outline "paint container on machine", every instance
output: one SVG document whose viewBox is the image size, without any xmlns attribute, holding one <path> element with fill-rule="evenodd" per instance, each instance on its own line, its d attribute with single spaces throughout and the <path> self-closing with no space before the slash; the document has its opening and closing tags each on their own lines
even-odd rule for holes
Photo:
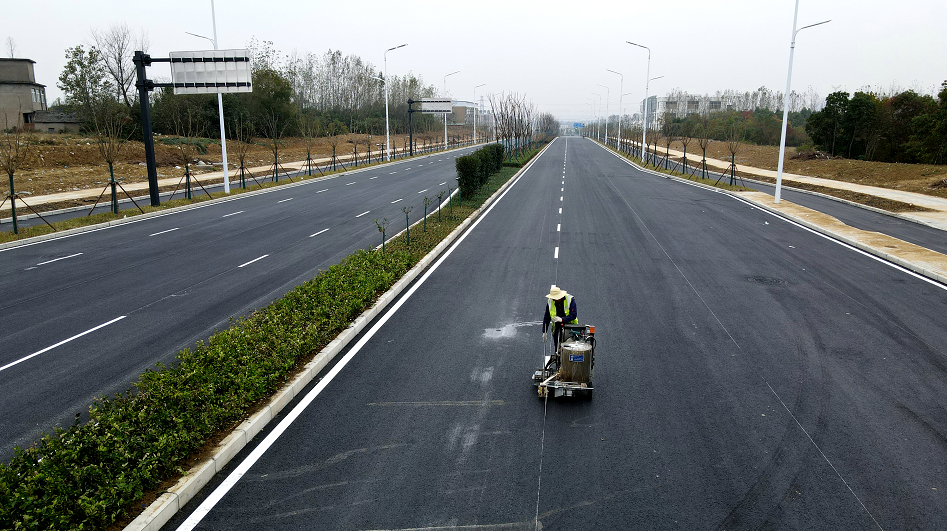
<svg viewBox="0 0 947 531">
<path fill-rule="evenodd" d="M 569 339 L 562 344 L 560 376 L 563 381 L 588 384 L 590 382 L 592 359 L 592 347 L 590 343 L 579 340 Z"/>
</svg>

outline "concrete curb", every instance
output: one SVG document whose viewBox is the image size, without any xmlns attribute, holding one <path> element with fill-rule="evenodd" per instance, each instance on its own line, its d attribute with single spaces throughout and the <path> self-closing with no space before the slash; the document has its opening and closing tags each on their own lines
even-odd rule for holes
<svg viewBox="0 0 947 531">
<path fill-rule="evenodd" d="M 926 267 L 873 246 L 868 245 L 858 240 L 831 230 L 803 218 L 782 211 L 748 197 L 743 196 L 738 193 L 682 178 L 643 168 L 623 155 L 615 152 L 599 143 L 600 146 L 639 170 L 653 175 L 672 179 L 682 183 L 700 187 L 719 193 L 727 194 L 739 200 L 796 223 L 825 236 L 867 253 L 878 258 L 892 263 L 931 280 L 947 285 L 947 276 Z M 880 213 L 900 217 L 886 211 L 844 200 L 840 201 Z M 798 190 L 832 199 L 839 200 L 834 197 L 803 190 Z M 887 237 L 907 245 L 915 245 L 893 237 Z M 907 221 L 918 222 L 907 218 Z M 932 253 L 937 252 L 924 249 Z"/>
<path fill-rule="evenodd" d="M 142 221 L 152 218 L 184 212 L 246 197 L 250 197 L 285 189 L 314 183 L 371 170 L 387 164 L 392 164 L 446 154 L 473 146 L 465 146 L 444 152 L 431 153 L 362 168 L 350 170 L 326 176 L 316 177 L 289 183 L 246 192 L 159 211 L 140 214 L 130 217 L 107 222 L 64 230 L 0 244 L 0 251 L 15 247 L 35 244 L 44 241 L 67 237 L 86 232 L 101 230 L 115 226 Z M 63 212 L 70 210 L 62 208 Z"/>
<path fill-rule="evenodd" d="M 192 467 L 178 482 L 159 497 L 123 530 L 128 531 L 158 531 L 220 471 L 274 418 L 298 395 L 302 393 L 313 380 L 347 345 L 443 253 L 519 176 L 532 165 L 528 163 L 516 173 L 467 218 L 376 301 L 372 307 L 364 312 L 313 358 L 293 380 L 285 384 L 271 399 L 269 404 L 236 427 L 233 432 L 218 444 L 213 456 Z M 530 160 L 538 160 L 550 143 Z"/>
</svg>

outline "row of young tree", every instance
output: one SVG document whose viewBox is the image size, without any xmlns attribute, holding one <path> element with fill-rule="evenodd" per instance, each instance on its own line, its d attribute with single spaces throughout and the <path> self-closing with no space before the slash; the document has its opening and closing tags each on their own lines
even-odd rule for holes
<svg viewBox="0 0 947 531">
<path fill-rule="evenodd" d="M 947 164 L 947 81 L 945 81 L 936 99 L 929 95 L 923 95 L 911 90 L 885 96 L 872 92 L 856 92 L 850 97 L 847 92 L 834 92 L 827 97 L 825 107 L 810 116 L 805 125 L 806 132 L 818 148 L 835 156 L 890 162 Z"/>
</svg>

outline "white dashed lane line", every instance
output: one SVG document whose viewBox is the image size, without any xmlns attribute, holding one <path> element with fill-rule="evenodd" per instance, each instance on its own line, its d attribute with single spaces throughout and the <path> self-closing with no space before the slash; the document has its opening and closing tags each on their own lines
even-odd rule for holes
<svg viewBox="0 0 947 531">
<path fill-rule="evenodd" d="M 557 246 L 554 251 L 554 259 L 558 259 L 559 247 Z"/>
<path fill-rule="evenodd" d="M 278 203 L 282 203 L 285 202 L 290 201 L 294 198 L 289 198 L 285 199 L 278 201 Z"/>
<path fill-rule="evenodd" d="M 317 193 L 322 193 L 328 191 L 328 189 L 322 189 L 324 190 L 320 190 L 315 193 L 319 194 Z"/>
<path fill-rule="evenodd" d="M 179 228 L 174 228 L 155 233 L 149 235 L 149 237 L 154 236 L 155 236 L 167 233 L 174 231 L 179 230 Z"/>
<path fill-rule="evenodd" d="M 373 176 L 375 177 L 372 177 L 368 180 L 373 180 L 378 178 L 378 176 Z"/>
<path fill-rule="evenodd" d="M 369 213 L 371 211 L 366 211 L 362 213 L 354 217 L 358 218 L 363 216 Z"/>
<path fill-rule="evenodd" d="M 423 189 L 425 190 L 422 190 L 416 193 L 419 193 L 417 194 L 423 193 L 427 191 L 427 189 Z"/>
<path fill-rule="evenodd" d="M 356 184 L 356 182 L 350 182 L 352 183 L 347 183 L 346 186 L 348 186 Z"/>
<path fill-rule="evenodd" d="M 320 231 L 309 236 L 310 238 L 321 234 L 329 230 L 328 228 L 327 228 Z"/>
<path fill-rule="evenodd" d="M 224 218 L 240 214 L 244 212 L 245 211 L 238 211 L 236 212 L 235 212 L 222 216 Z"/>
<path fill-rule="evenodd" d="M 46 261 L 36 264 L 37 266 L 41 266 L 47 264 L 74 257 L 82 255 L 84 253 L 77 253 L 72 255 L 71 255 L 54 259 Z"/>
<path fill-rule="evenodd" d="M 238 268 L 242 268 L 269 256 L 269 254 L 266 254 L 247 262 L 239 266 L 238 267 Z"/>
<path fill-rule="evenodd" d="M 438 186 L 442 186 L 446 184 L 446 182 L 443 182 L 438 185 Z"/>
<path fill-rule="evenodd" d="M 561 224 L 557 224 L 557 232 L 561 232 Z"/>
<path fill-rule="evenodd" d="M 391 202 L 391 204 L 394 204 L 403 200 L 403 198 L 400 198 L 396 200 Z"/>
</svg>

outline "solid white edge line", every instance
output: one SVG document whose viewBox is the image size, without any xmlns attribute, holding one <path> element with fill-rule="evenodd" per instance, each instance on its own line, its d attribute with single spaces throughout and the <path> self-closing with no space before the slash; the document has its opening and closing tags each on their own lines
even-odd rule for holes
<svg viewBox="0 0 947 531">
<path fill-rule="evenodd" d="M 789 218 L 766 209 L 734 194 L 729 193 L 725 190 L 712 190 L 693 182 L 681 179 L 680 183 L 696 187 L 714 193 L 724 195 L 793 225 L 819 236 L 888 266 L 901 271 L 946 291 L 947 285 L 913 271 L 903 266 L 858 248 L 848 243 L 804 225 Z M 620 160 L 642 172 L 652 175 L 629 160 L 603 147 L 599 146 Z"/>
<path fill-rule="evenodd" d="M 223 216 L 221 217 L 224 218 L 239 214 L 245 212 L 241 210 L 241 211 L 234 212 Z"/>
<path fill-rule="evenodd" d="M 554 250 L 554 259 L 558 259 L 559 249 L 559 248 L 557 245 Z"/>
<path fill-rule="evenodd" d="M 310 238 L 321 234 L 329 230 L 328 228 L 327 228 L 320 231 L 309 236 Z"/>
<path fill-rule="evenodd" d="M 72 341 L 76 339 L 91 333 L 127 317 L 123 315 L 112 320 L 102 324 L 50 346 L 1 367 L 0 366 L 0 371 L 2 371 L 34 357 Z"/>
<path fill-rule="evenodd" d="M 43 262 L 37 264 L 35 265 L 39 266 L 66 259 L 78 256 L 84 254 L 80 252 L 81 253 L 76 253 L 72 255 L 67 256 L 54 259 Z"/>
<path fill-rule="evenodd" d="M 536 157 L 507 189 L 458 239 L 428 270 L 376 323 L 300 401 L 284 419 L 249 454 L 188 517 L 177 529 L 177 531 L 192 531 L 201 521 L 275 442 L 359 351 L 430 276 L 452 253 L 529 170 Z"/>
<path fill-rule="evenodd" d="M 149 237 L 163 234 L 178 230 L 180 229 L 178 228 L 173 228 L 171 229 L 155 233 L 149 235 Z"/>
<path fill-rule="evenodd" d="M 287 202 L 285 201 L 290 201 L 294 198 L 289 198 L 285 199 L 278 201 L 278 203 Z"/>
<path fill-rule="evenodd" d="M 365 215 L 369 213 L 371 211 L 366 211 L 354 217 L 357 218 L 358 218 Z"/>
<path fill-rule="evenodd" d="M 242 268 L 253 263 L 262 259 L 269 256 L 269 254 L 265 254 L 265 255 L 259 257 L 255 259 L 238 266 L 238 268 Z"/>
</svg>

